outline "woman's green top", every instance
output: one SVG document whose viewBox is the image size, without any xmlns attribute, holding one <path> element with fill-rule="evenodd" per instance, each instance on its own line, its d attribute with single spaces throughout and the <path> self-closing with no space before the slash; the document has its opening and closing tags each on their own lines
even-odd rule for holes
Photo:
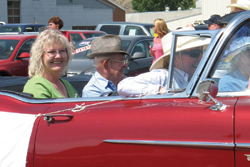
<svg viewBox="0 0 250 167">
<path fill-rule="evenodd" d="M 29 93 L 33 94 L 35 98 L 64 98 L 57 90 L 52 84 L 51 82 L 46 79 L 42 76 L 34 76 L 33 78 L 29 79 L 27 83 L 25 85 L 23 91 L 25 93 Z M 73 86 L 67 81 L 63 79 L 60 79 L 63 83 L 66 88 L 68 95 L 70 98 L 79 97 L 78 93 L 77 92 Z"/>
</svg>

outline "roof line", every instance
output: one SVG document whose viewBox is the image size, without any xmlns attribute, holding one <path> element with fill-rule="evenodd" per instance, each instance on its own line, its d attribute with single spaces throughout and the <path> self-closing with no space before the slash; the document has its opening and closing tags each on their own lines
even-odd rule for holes
<svg viewBox="0 0 250 167">
<path fill-rule="evenodd" d="M 116 6 L 125 11 L 126 9 L 115 3 L 111 0 L 108 0 L 109 2 Z"/>
</svg>

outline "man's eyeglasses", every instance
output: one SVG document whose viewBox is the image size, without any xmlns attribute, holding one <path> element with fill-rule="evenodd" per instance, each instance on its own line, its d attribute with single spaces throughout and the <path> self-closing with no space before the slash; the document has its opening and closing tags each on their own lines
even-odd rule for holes
<svg viewBox="0 0 250 167">
<path fill-rule="evenodd" d="M 195 50 L 185 51 L 181 51 L 181 55 L 182 54 L 188 55 L 193 58 L 197 58 L 201 56 L 199 55 L 203 54 L 203 51 L 202 50 L 194 49 Z"/>
<path fill-rule="evenodd" d="M 115 62 L 121 63 L 121 65 L 125 66 L 126 65 L 128 60 L 127 59 L 123 60 L 119 60 L 109 59 L 108 60 Z"/>
<path fill-rule="evenodd" d="M 54 58 L 55 57 L 57 53 L 61 56 L 66 56 L 67 54 L 67 50 L 66 49 L 62 49 L 60 50 L 56 51 L 58 50 L 52 50 L 48 52 L 44 52 L 51 58 Z"/>
</svg>

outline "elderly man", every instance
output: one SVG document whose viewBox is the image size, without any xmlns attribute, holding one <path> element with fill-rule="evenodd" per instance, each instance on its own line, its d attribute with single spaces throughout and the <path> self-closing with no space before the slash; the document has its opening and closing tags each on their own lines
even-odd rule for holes
<svg viewBox="0 0 250 167">
<path fill-rule="evenodd" d="M 84 88 L 82 92 L 82 97 L 98 97 L 102 95 L 103 93 L 108 92 L 116 91 L 117 89 L 117 85 L 121 80 L 125 78 L 124 70 L 127 66 L 125 58 L 125 55 L 129 55 L 128 53 L 123 50 L 122 43 L 120 37 L 115 35 L 107 35 L 94 39 L 91 43 L 91 47 L 92 53 L 86 56 L 89 58 L 94 59 L 94 62 L 97 70 L 90 80 Z"/>
<path fill-rule="evenodd" d="M 152 65 L 150 69 L 152 71 L 133 77 L 128 77 L 121 81 L 118 85 L 118 91 L 119 95 L 124 96 L 136 96 L 154 94 L 162 94 L 166 93 L 166 88 L 168 81 L 168 74 L 169 76 L 168 68 L 170 57 L 171 44 L 172 38 L 172 34 L 167 34 L 169 35 L 164 36 L 162 40 L 163 49 L 165 54 L 158 59 Z M 207 46 L 211 39 L 205 39 L 197 37 L 178 37 L 181 38 L 177 40 L 176 50 L 174 64 L 174 74 L 172 87 L 175 89 L 181 89 L 186 88 L 196 69 L 202 57 L 203 51 L 204 50 L 203 46 Z"/>
</svg>

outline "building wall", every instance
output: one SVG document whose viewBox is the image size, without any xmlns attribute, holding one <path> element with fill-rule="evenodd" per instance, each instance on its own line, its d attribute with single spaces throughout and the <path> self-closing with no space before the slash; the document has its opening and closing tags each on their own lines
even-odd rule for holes
<svg viewBox="0 0 250 167">
<path fill-rule="evenodd" d="M 202 18 L 202 9 L 200 8 L 196 8 L 191 10 L 173 11 L 170 11 L 154 12 L 133 13 L 126 14 L 126 21 L 129 22 L 151 23 L 153 23 L 155 19 L 160 18 L 164 19 L 166 22 L 170 30 L 173 30 L 179 27 L 183 27 L 188 23 L 190 22 L 193 23 L 195 19 L 196 20 L 201 20 Z"/>
<path fill-rule="evenodd" d="M 116 5 L 116 7 L 113 2 L 110 2 L 110 0 L 102 0 L 105 2 L 115 7 L 113 13 L 113 21 L 125 21 L 125 9 L 121 7 Z"/>
<path fill-rule="evenodd" d="M 198 20 L 204 20 L 209 19 L 211 15 L 216 14 L 218 14 L 222 16 L 231 12 L 231 8 L 227 8 L 225 7 L 232 3 L 231 1 L 236 1 L 234 0 L 200 0 L 196 3 L 197 8 L 191 10 L 173 11 L 150 12 L 136 13 L 127 13 L 126 16 L 126 21 L 129 22 L 151 23 L 153 23 L 154 19 L 159 18 L 163 18 L 166 22 L 170 30 L 173 30 L 179 27 L 183 27 L 188 23 L 193 23 Z"/>
<path fill-rule="evenodd" d="M 231 12 L 231 8 L 227 8 L 228 5 L 231 4 L 231 0 L 202 0 L 202 19 L 207 20 L 205 19 L 209 19 L 211 15 L 216 14 L 218 14 L 222 16 Z M 215 4 L 217 5 L 214 5 Z"/>
<path fill-rule="evenodd" d="M 7 9 L 7 1 L 0 0 L 0 21 L 4 21 L 6 24 L 8 22 Z"/>
<path fill-rule="evenodd" d="M 109 22 L 113 21 L 113 13 L 116 8 L 115 4 L 111 5 L 106 3 L 101 0 L 72 0 L 74 1 L 66 0 L 21 0 L 20 7 L 20 23 L 34 23 L 36 20 L 40 24 L 48 25 L 48 19 L 54 16 L 58 16 L 64 21 L 64 25 L 63 29 L 72 29 L 73 26 L 95 26 L 102 22 Z M 0 21 L 4 21 L 4 22 L 8 23 L 7 8 L 7 0 L 0 0 Z M 122 14 L 125 22 L 125 9 Z M 122 9 L 118 8 L 118 12 L 122 12 Z"/>
<path fill-rule="evenodd" d="M 86 0 L 82 0 L 76 3 L 78 1 L 72 1 L 76 4 L 66 4 L 70 1 L 52 0 L 22 0 L 21 7 L 21 23 L 27 23 L 34 22 L 35 20 L 39 23 L 48 25 L 48 19 L 54 16 L 58 16 L 64 21 L 64 25 L 63 29 L 72 29 L 72 26 L 95 26 L 101 22 L 106 21 L 113 21 L 113 8 L 102 3 L 97 0 L 87 1 L 91 3 L 88 5 Z"/>
</svg>

